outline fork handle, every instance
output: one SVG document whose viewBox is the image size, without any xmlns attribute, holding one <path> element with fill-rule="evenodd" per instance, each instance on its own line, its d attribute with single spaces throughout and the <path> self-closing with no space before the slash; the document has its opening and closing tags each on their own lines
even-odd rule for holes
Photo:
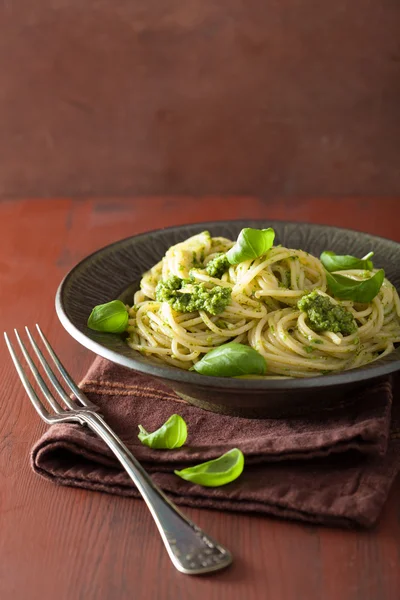
<svg viewBox="0 0 400 600">
<path fill-rule="evenodd" d="M 233 561 L 230 552 L 206 534 L 177 508 L 153 482 L 145 470 L 125 445 L 99 414 L 88 411 L 80 413 L 82 419 L 108 446 L 122 465 L 136 486 L 147 505 L 157 526 L 170 558 L 177 569 L 181 572 L 187 574 L 201 574 L 219 570 L 228 566 Z"/>
</svg>

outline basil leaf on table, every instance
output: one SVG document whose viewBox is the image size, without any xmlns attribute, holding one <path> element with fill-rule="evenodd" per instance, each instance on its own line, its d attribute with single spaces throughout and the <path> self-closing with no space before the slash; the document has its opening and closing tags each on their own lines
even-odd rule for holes
<svg viewBox="0 0 400 600">
<path fill-rule="evenodd" d="M 152 433 L 147 432 L 145 428 L 141 425 L 138 426 L 140 431 L 138 437 L 143 444 L 153 449 L 170 449 L 179 448 L 186 442 L 187 436 L 187 426 L 185 421 L 180 415 L 174 414 L 158 429 Z"/>
<path fill-rule="evenodd" d="M 267 367 L 265 359 L 261 354 L 251 347 L 235 342 L 230 342 L 213 349 L 205 354 L 206 355 L 191 368 L 201 374 L 205 375 L 223 377 L 233 377 L 239 375 L 257 374 L 261 375 L 265 374 Z"/>
<path fill-rule="evenodd" d="M 235 265 L 250 259 L 255 259 L 266 253 L 273 245 L 275 234 L 274 230 L 271 228 L 261 230 L 250 228 L 245 228 L 241 230 L 234 246 L 225 254 L 230 264 Z"/>
<path fill-rule="evenodd" d="M 90 328 L 97 331 L 115 333 L 121 333 L 126 330 L 128 323 L 129 316 L 125 304 L 119 300 L 114 300 L 105 304 L 95 306 L 92 311 L 88 319 L 87 325 Z"/>
<path fill-rule="evenodd" d="M 377 295 L 384 281 L 385 273 L 383 269 L 379 269 L 371 278 L 365 280 L 359 281 L 337 274 L 326 273 L 328 286 L 333 296 L 342 300 L 351 300 L 358 303 L 368 303 Z"/>
<path fill-rule="evenodd" d="M 350 255 L 338 255 L 330 251 L 324 251 L 320 256 L 320 260 L 327 271 L 331 272 L 335 271 L 356 269 L 373 270 L 373 263 L 370 259 L 374 253 L 370 252 L 364 257 L 360 259 Z"/>
<path fill-rule="evenodd" d="M 207 487 L 216 487 L 228 484 L 240 476 L 244 467 L 244 458 L 243 454 L 238 448 L 234 448 L 216 459 L 212 460 L 178 471 L 174 471 L 175 474 L 187 481 Z"/>
</svg>

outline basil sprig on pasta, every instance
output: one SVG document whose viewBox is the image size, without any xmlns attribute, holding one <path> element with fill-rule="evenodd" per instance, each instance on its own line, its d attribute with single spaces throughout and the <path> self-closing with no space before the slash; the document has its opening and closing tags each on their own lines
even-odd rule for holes
<svg viewBox="0 0 400 600">
<path fill-rule="evenodd" d="M 226 257 L 231 265 L 235 265 L 250 259 L 255 259 L 263 255 L 272 247 L 275 237 L 275 233 L 272 228 L 264 229 L 263 230 L 250 228 L 244 228 L 240 232 L 236 242 L 232 248 L 226 253 Z"/>
<path fill-rule="evenodd" d="M 154 432 L 150 433 L 141 425 L 138 426 L 140 431 L 138 437 L 143 444 L 153 449 L 172 449 L 179 448 L 186 442 L 187 436 L 187 425 L 183 418 L 177 414 L 173 414 L 161 427 Z"/>
<path fill-rule="evenodd" d="M 179 471 L 175 469 L 174 473 L 183 479 L 193 483 L 208 487 L 216 487 L 228 484 L 238 478 L 243 471 L 244 465 L 244 456 L 240 449 L 234 448 L 216 459 L 205 462 Z"/>
<path fill-rule="evenodd" d="M 264 357 L 252 347 L 233 342 L 222 345 L 206 353 L 203 358 L 192 367 L 196 372 L 205 375 L 223 377 L 233 377 L 243 375 L 264 375 L 267 367 Z"/>
<path fill-rule="evenodd" d="M 339 274 L 332 274 L 326 271 L 327 282 L 329 289 L 333 295 L 335 297 L 342 300 L 351 300 L 358 303 L 367 303 L 372 301 L 378 293 L 384 281 L 385 273 L 383 269 L 380 269 L 371 277 L 367 279 L 359 281 Z"/>
<path fill-rule="evenodd" d="M 119 300 L 114 300 L 105 304 L 95 306 L 90 315 L 87 323 L 88 327 L 94 330 L 102 332 L 121 333 L 126 330 L 128 323 L 129 316 L 125 304 Z"/>
<path fill-rule="evenodd" d="M 321 261 L 327 271 L 331 272 L 343 270 L 362 269 L 371 271 L 373 268 L 373 264 L 371 260 L 368 260 L 375 254 L 370 251 L 367 255 L 360 259 L 350 255 L 338 255 L 330 251 L 324 251 L 320 256 Z"/>
<path fill-rule="evenodd" d="M 322 253 L 322 261 L 301 248 L 289 248 L 277 244 L 273 230 L 247 228 L 239 233 L 237 241 L 203 232 L 171 246 L 162 258 L 143 275 L 139 289 L 134 296 L 134 306 L 129 311 L 126 341 L 133 351 L 132 360 L 137 360 L 137 351 L 151 362 L 153 358 L 168 368 L 181 368 L 198 374 L 216 377 L 251 378 L 285 378 L 308 377 L 358 368 L 392 352 L 400 334 L 399 296 L 396 289 L 372 263 L 371 252 L 365 256 L 337 255 L 333 252 Z"/>
</svg>

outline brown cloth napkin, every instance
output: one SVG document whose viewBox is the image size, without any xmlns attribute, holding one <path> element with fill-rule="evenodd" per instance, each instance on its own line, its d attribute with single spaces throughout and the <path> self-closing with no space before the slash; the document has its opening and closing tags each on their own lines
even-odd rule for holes
<svg viewBox="0 0 400 600">
<path fill-rule="evenodd" d="M 287 420 L 249 419 L 214 414 L 187 404 L 171 391 L 150 379 L 97 357 L 81 384 L 81 388 L 93 402 L 97 404 L 108 423 L 152 475 L 154 481 L 178 504 L 224 510 L 263 513 L 317 523 L 347 526 L 353 525 L 370 526 L 377 520 L 400 466 L 400 429 L 391 421 L 392 389 L 390 381 L 377 384 L 361 396 L 344 398 L 340 407 L 311 417 Z M 51 427 L 35 445 L 31 456 L 34 472 L 58 483 L 127 496 L 138 496 L 136 488 L 104 443 L 87 429 L 77 425 L 62 424 Z M 233 447 L 241 448 L 245 456 L 245 470 L 236 481 L 218 488 L 206 488 L 184 481 L 172 471 L 220 456 Z M 175 412 L 186 420 L 189 434 L 186 446 L 171 451 L 153 450 L 141 444 L 137 436 L 139 423 L 151 432 L 158 428 Z"/>
</svg>

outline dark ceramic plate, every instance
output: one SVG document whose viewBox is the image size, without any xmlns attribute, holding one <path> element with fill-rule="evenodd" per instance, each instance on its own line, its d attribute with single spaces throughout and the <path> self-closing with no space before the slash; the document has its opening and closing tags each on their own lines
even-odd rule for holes
<svg viewBox="0 0 400 600">
<path fill-rule="evenodd" d="M 86 327 L 87 319 L 94 306 L 118 298 L 130 304 L 143 272 L 159 261 L 169 247 L 205 229 L 209 230 L 213 236 L 224 236 L 234 240 L 243 227 L 273 227 L 276 232 L 276 242 L 290 248 L 300 248 L 318 257 L 323 250 L 332 250 L 339 254 L 362 256 L 373 249 L 375 266 L 385 268 L 386 276 L 400 290 L 400 243 L 355 231 L 320 225 L 274 221 L 252 221 L 210 222 L 170 228 L 137 235 L 117 242 L 101 249 L 83 260 L 69 272 L 60 285 L 56 297 L 56 310 L 63 326 L 79 342 L 95 353 L 115 363 L 160 379 L 182 397 L 196 405 L 216 412 L 253 417 L 275 417 L 312 412 L 324 406 L 330 408 L 347 396 L 370 385 L 372 380 L 388 377 L 400 368 L 400 348 L 384 358 L 365 367 L 336 374 L 303 379 L 274 380 L 268 381 L 209 377 L 167 366 L 162 366 L 128 347 L 120 335 L 96 332 Z"/>
</svg>

